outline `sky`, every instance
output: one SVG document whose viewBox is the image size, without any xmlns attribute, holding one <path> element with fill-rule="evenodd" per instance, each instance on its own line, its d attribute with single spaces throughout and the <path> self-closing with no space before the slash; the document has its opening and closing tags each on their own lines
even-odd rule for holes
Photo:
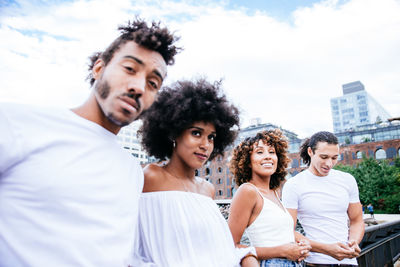
<svg viewBox="0 0 400 267">
<path fill-rule="evenodd" d="M 369 94 L 373 97 L 394 117 L 400 117 L 400 0 L 254 0 L 191 1 L 185 0 L 168 1 L 132 0 L 26 0 L 8 1 L 0 0 L 0 101 L 72 108 L 84 103 L 90 92 L 90 85 L 86 82 L 88 57 L 94 52 L 104 50 L 118 35 L 117 27 L 138 15 L 148 21 L 156 20 L 167 26 L 181 38 L 177 44 L 185 49 L 176 57 L 175 64 L 168 69 L 168 76 L 163 85 L 169 85 L 178 80 L 205 77 L 210 81 L 223 79 L 223 89 L 227 96 L 241 111 L 241 128 L 248 126 L 253 118 L 260 118 L 263 123 L 271 123 L 296 133 L 301 139 L 321 130 L 333 131 L 330 104 L 330 98 L 342 96 L 342 84 L 361 80 Z"/>
</svg>

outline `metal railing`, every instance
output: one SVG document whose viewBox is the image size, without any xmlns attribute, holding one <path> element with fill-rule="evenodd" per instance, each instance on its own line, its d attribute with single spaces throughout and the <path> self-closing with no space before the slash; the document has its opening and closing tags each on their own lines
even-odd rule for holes
<svg viewBox="0 0 400 267">
<path fill-rule="evenodd" d="M 394 266 L 394 264 L 400 257 L 400 220 L 390 222 L 381 224 L 367 227 L 365 231 L 365 234 L 360 244 L 361 251 L 360 255 L 357 259 L 358 263 L 360 267 L 389 267 Z"/>
</svg>

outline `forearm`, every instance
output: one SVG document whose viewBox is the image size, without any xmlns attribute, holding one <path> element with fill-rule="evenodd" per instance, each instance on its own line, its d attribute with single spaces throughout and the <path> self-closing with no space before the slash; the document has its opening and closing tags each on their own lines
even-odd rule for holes
<svg viewBox="0 0 400 267">
<path fill-rule="evenodd" d="M 262 260 L 274 258 L 286 258 L 287 256 L 287 245 L 285 244 L 283 245 L 271 247 L 256 247 L 257 256 L 259 260 Z"/>
<path fill-rule="evenodd" d="M 310 243 L 311 247 L 311 251 L 325 254 L 329 254 L 329 244 L 323 243 L 308 239 Z"/>
<path fill-rule="evenodd" d="M 355 240 L 357 243 L 358 244 L 360 243 L 364 235 L 365 227 L 364 221 L 362 220 L 357 220 L 359 221 L 351 222 L 349 229 L 349 236 L 348 240 Z"/>
</svg>

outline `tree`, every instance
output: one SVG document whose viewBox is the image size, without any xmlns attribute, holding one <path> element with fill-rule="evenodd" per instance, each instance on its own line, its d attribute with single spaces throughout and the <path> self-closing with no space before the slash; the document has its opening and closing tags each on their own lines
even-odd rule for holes
<svg viewBox="0 0 400 267">
<path fill-rule="evenodd" d="M 356 167 L 341 165 L 336 166 L 335 168 L 351 174 L 354 176 L 358 184 L 360 195 L 360 199 L 361 203 L 366 204 L 370 203 L 378 209 L 386 213 L 399 213 L 400 197 L 400 158 L 396 158 L 391 166 L 386 160 L 380 161 L 370 158 L 363 157 L 363 160 Z"/>
</svg>

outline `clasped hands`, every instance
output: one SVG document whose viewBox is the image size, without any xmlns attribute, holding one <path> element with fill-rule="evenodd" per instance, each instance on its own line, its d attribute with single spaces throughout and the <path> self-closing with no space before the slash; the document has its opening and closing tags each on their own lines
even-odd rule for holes
<svg viewBox="0 0 400 267">
<path fill-rule="evenodd" d="M 311 246 L 308 240 L 304 239 L 300 240 L 298 240 L 297 243 L 290 243 L 289 248 L 288 246 L 289 251 L 287 254 L 287 259 L 294 261 L 300 262 L 304 260 L 305 258 L 309 256 L 309 253 L 311 249 Z"/>
<path fill-rule="evenodd" d="M 357 242 L 354 240 L 350 240 L 345 243 L 340 242 L 329 244 L 329 246 L 328 255 L 329 255 L 338 260 L 342 260 L 345 258 L 353 258 L 358 256 L 361 251 L 360 247 L 359 247 Z"/>
</svg>

